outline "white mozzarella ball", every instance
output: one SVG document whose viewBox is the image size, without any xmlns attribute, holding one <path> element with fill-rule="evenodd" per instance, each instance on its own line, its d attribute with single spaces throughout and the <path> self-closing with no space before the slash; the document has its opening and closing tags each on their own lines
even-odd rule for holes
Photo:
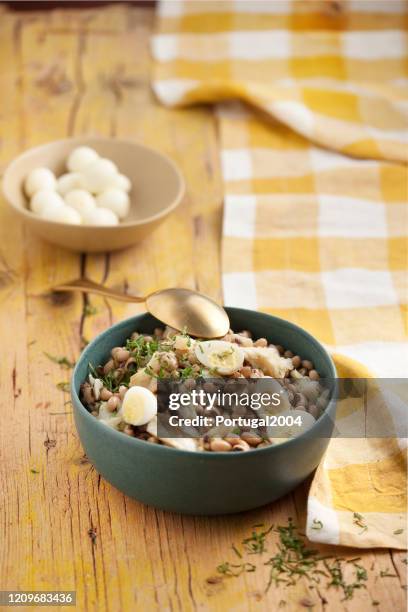
<svg viewBox="0 0 408 612">
<path fill-rule="evenodd" d="M 67 173 L 60 176 L 57 180 L 57 190 L 63 197 L 69 192 L 75 189 L 80 189 L 82 186 L 82 178 L 81 173 L 75 172 L 73 173 Z"/>
<path fill-rule="evenodd" d="M 118 218 L 113 211 L 106 208 L 102 208 L 96 207 L 96 208 L 86 213 L 82 217 L 83 223 L 90 225 L 111 226 L 120 224 Z"/>
<path fill-rule="evenodd" d="M 117 174 L 118 173 L 116 165 L 111 161 L 104 158 L 100 158 L 87 166 L 83 171 L 83 175 L 84 187 L 93 193 L 100 193 L 110 187 L 112 181 Z"/>
<path fill-rule="evenodd" d="M 30 171 L 25 180 L 25 184 L 24 185 L 26 194 L 30 197 L 35 193 L 40 190 L 56 190 L 56 179 L 52 171 L 45 167 L 40 167 Z"/>
<path fill-rule="evenodd" d="M 81 224 L 81 217 L 79 213 L 74 209 L 68 206 L 64 205 L 62 206 L 48 206 L 42 210 L 41 217 L 45 220 L 77 225 Z"/>
<path fill-rule="evenodd" d="M 98 153 L 93 149 L 89 147 L 85 146 L 81 146 L 74 149 L 70 154 L 67 161 L 67 168 L 72 172 L 79 172 L 85 169 L 89 165 L 93 162 L 95 162 L 99 157 Z"/>
<path fill-rule="evenodd" d="M 130 179 L 126 176 L 122 174 L 118 174 L 114 176 L 113 181 L 111 187 L 116 187 L 114 188 L 120 189 L 126 192 L 130 192 L 132 187 L 132 185 Z"/>
<path fill-rule="evenodd" d="M 31 199 L 30 204 L 30 208 L 33 212 L 37 214 L 41 214 L 43 210 L 47 207 L 61 207 L 65 204 L 62 198 L 57 192 L 51 190 L 43 189 L 36 192 Z"/>
<path fill-rule="evenodd" d="M 80 189 L 74 189 L 68 193 L 65 197 L 65 203 L 69 206 L 75 209 L 82 216 L 95 209 L 96 205 L 94 197 L 87 191 Z"/>
<path fill-rule="evenodd" d="M 110 188 L 97 196 L 96 201 L 97 205 L 111 210 L 121 219 L 125 218 L 129 214 L 130 203 L 128 194 L 124 191 L 120 189 L 114 188 Z"/>
</svg>

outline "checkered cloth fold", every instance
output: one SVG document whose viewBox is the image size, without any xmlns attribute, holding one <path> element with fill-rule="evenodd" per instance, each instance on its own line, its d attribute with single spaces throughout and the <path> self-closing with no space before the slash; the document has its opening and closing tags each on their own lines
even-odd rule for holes
<svg viewBox="0 0 408 612">
<path fill-rule="evenodd" d="M 223 235 L 223 282 L 225 303 L 270 312 L 301 325 L 342 356 L 335 359 L 341 376 L 364 376 L 366 372 L 351 358 L 361 362 L 380 377 L 406 376 L 408 361 L 406 338 L 407 220 L 408 84 L 406 3 L 392 0 L 329 1 L 173 2 L 160 3 L 157 33 L 151 41 L 155 61 L 153 87 L 161 103 L 171 107 L 205 102 L 214 103 L 219 123 L 225 196 Z M 307 532 L 311 539 L 356 546 L 390 546 L 405 547 L 405 460 L 403 440 L 359 440 L 334 440 L 314 478 L 309 497 Z M 369 528 L 360 534 L 353 522 L 353 512 L 366 515 Z M 325 524 L 322 530 L 312 529 L 316 518 Z"/>
</svg>

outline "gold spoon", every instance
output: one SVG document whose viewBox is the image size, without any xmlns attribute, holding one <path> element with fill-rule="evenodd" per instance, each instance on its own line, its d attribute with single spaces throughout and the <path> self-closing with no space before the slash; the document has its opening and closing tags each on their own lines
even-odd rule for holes
<svg viewBox="0 0 408 612">
<path fill-rule="evenodd" d="M 190 335 L 202 338 L 215 338 L 223 336 L 228 332 L 230 325 L 228 316 L 224 309 L 208 297 L 195 291 L 181 288 L 171 288 L 157 291 L 145 297 L 138 297 L 113 290 L 85 278 L 63 283 L 51 289 L 55 292 L 70 291 L 79 291 L 85 293 L 92 293 L 127 302 L 139 303 L 146 302 L 147 310 L 160 321 L 180 331 L 184 330 Z"/>
</svg>

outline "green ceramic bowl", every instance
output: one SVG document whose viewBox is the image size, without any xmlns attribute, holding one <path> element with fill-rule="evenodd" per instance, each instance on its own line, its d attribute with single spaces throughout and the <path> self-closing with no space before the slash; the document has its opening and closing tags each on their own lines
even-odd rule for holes
<svg viewBox="0 0 408 612">
<path fill-rule="evenodd" d="M 122 345 L 134 330 L 151 333 L 160 323 L 147 313 L 120 322 L 103 332 L 88 345 L 81 355 L 73 373 L 71 388 L 76 426 L 85 452 L 99 473 L 123 493 L 144 503 L 169 511 L 198 515 L 210 515 L 239 512 L 258 507 L 273 501 L 288 493 L 300 483 L 318 466 L 332 433 L 336 401 L 332 399 L 327 409 L 310 430 L 298 437 L 278 445 L 241 453 L 209 453 L 182 451 L 160 445 L 154 445 L 125 435 L 101 423 L 86 410 L 78 396 L 80 385 L 87 377 L 89 363 L 96 365 L 106 362 L 113 346 Z M 329 355 L 319 342 L 304 330 L 285 320 L 258 312 L 236 308 L 227 308 L 233 330 L 249 329 L 255 337 L 265 337 L 271 342 L 282 345 L 314 362 L 316 369 L 325 377 L 336 378 L 335 367 Z"/>
</svg>

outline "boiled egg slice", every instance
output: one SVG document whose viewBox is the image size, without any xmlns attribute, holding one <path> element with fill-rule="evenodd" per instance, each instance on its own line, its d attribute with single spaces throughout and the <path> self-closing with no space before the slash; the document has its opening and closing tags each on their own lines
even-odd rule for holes
<svg viewBox="0 0 408 612">
<path fill-rule="evenodd" d="M 129 424 L 136 426 L 144 425 L 150 422 L 157 414 L 157 400 L 155 395 L 147 388 L 138 386 L 134 386 L 129 388 L 124 397 L 122 404 L 122 416 L 124 421 Z"/>
<path fill-rule="evenodd" d="M 233 373 L 242 367 L 244 359 L 244 353 L 239 346 L 222 340 L 211 340 L 209 341 L 197 342 L 194 348 L 195 354 L 199 361 L 210 370 L 214 370 L 217 374 L 228 375 Z"/>
</svg>

